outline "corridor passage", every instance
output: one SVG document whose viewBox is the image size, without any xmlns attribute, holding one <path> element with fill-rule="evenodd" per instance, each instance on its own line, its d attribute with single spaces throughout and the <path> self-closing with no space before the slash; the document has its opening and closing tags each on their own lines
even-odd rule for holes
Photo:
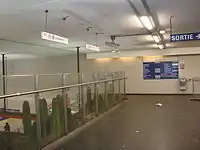
<svg viewBox="0 0 200 150">
<path fill-rule="evenodd" d="M 200 150 L 200 102 L 192 102 L 189 100 L 190 96 L 170 96 L 148 95 L 142 96 L 136 95 L 138 96 L 128 96 L 128 100 L 124 102 L 113 112 L 107 115 L 98 121 L 93 125 L 79 134 L 76 138 L 72 139 L 67 142 L 60 148 L 57 150 L 120 150 L 124 149 L 131 150 Z"/>
</svg>

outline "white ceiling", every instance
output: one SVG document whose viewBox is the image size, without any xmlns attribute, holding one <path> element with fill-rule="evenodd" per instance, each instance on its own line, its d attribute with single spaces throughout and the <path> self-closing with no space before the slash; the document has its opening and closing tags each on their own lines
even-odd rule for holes
<svg viewBox="0 0 200 150">
<path fill-rule="evenodd" d="M 109 47 L 105 46 L 105 41 L 109 41 L 109 36 L 115 34 L 121 34 L 142 33 L 147 31 L 141 25 L 132 9 L 129 5 L 126 0 L 2 0 L 0 3 L 0 52 L 6 52 L 27 55 L 42 56 L 67 54 L 76 52 L 76 46 L 81 46 L 81 52 L 85 53 L 90 51 L 85 50 L 84 46 L 86 42 L 95 45 L 97 42 L 100 47 L 101 51 L 110 51 Z M 173 32 L 179 33 L 184 32 L 198 32 L 200 29 L 200 21 L 198 18 L 200 2 L 200 0 L 146 0 L 152 12 L 154 18 L 158 19 L 159 27 L 160 28 L 169 30 L 169 17 L 174 15 L 173 24 Z M 159 50 L 156 46 L 151 36 L 145 35 L 146 36 L 129 37 L 117 38 L 116 42 L 120 44 L 120 50 L 142 50 L 155 49 Z M 56 44 L 54 43 L 45 41 L 40 39 L 40 32 L 45 29 L 45 10 L 49 9 L 48 18 L 48 32 L 63 36 L 69 38 L 69 45 Z M 189 47 L 200 46 L 200 42 L 169 43 L 169 32 L 164 36 L 166 44 L 168 48 L 179 47 Z M 132 0 L 141 15 L 148 15 L 142 5 L 141 0 Z M 70 16 L 63 25 L 62 18 L 66 16 Z M 92 31 L 86 32 L 86 27 L 92 27 Z M 96 32 L 105 34 L 98 35 L 98 41 L 95 34 Z"/>
</svg>

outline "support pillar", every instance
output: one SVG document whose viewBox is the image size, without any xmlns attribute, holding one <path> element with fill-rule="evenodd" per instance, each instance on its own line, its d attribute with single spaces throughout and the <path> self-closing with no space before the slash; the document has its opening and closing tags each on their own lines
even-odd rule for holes
<svg viewBox="0 0 200 150">
<path fill-rule="evenodd" d="M 3 82 L 2 80 L 3 84 L 2 83 L 3 88 L 2 86 L 3 91 L 3 95 L 6 95 L 6 76 L 5 63 L 5 54 L 2 54 L 2 73 L 3 79 L 2 77 Z M 4 110 L 5 112 L 7 107 L 6 102 L 6 98 L 4 98 Z"/>
</svg>

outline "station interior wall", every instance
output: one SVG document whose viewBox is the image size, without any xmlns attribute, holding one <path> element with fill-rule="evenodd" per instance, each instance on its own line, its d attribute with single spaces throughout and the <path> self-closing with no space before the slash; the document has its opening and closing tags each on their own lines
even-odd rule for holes
<svg viewBox="0 0 200 150">
<path fill-rule="evenodd" d="M 94 72 L 102 72 L 121 71 L 125 71 L 128 77 L 127 84 L 127 93 L 134 94 L 192 94 L 192 86 L 191 82 L 188 82 L 188 89 L 183 92 L 179 90 L 179 80 L 143 80 L 143 61 L 155 61 L 148 58 L 144 60 L 144 59 L 138 57 L 136 58 L 127 58 L 105 59 L 86 59 L 86 55 L 81 55 L 80 60 L 80 66 L 81 70 L 84 74 L 85 81 L 91 81 L 92 76 L 90 75 Z M 67 55 L 63 56 L 40 58 L 35 59 L 17 60 L 8 60 L 8 74 L 28 74 L 51 73 L 57 73 L 61 72 L 72 73 L 76 73 L 76 55 Z M 164 57 L 160 59 L 162 60 L 171 61 L 175 61 L 184 62 L 185 68 L 179 70 L 179 78 L 188 78 L 200 77 L 200 55 L 186 55 L 184 56 L 178 56 Z M 200 83 L 197 82 L 195 88 L 200 94 Z"/>
<path fill-rule="evenodd" d="M 80 55 L 80 66 L 81 70 L 84 74 L 85 82 L 91 81 L 92 77 L 91 74 L 96 71 L 97 72 L 125 71 L 127 75 L 128 79 L 127 78 L 126 92 L 130 94 L 192 94 L 192 85 L 190 81 L 188 84 L 188 89 L 182 93 L 179 89 L 179 80 L 143 80 L 143 61 L 154 61 L 156 60 L 137 58 L 127 58 L 105 59 L 86 59 L 86 55 Z M 41 58 L 34 59 L 14 60 L 8 60 L 7 69 L 9 74 L 47 74 L 65 72 L 72 73 L 76 73 L 76 55 L 68 55 L 66 56 L 61 56 Z M 171 61 L 175 61 L 184 62 L 185 66 L 185 69 L 180 69 L 179 74 L 180 78 L 189 78 L 200 77 L 200 55 L 187 55 L 181 56 L 165 57 L 161 60 Z M 31 90 L 33 87 L 33 79 L 28 78 L 26 79 L 18 78 L 14 79 L 10 79 L 9 89 L 11 93 L 16 92 L 21 92 Z M 31 110 L 33 112 L 35 112 L 34 95 L 30 97 L 19 97 L 11 99 L 7 102 L 10 109 L 20 109 L 22 112 L 22 104 L 24 100 L 28 100 L 30 104 Z M 43 87 L 47 88 L 59 86 L 59 78 L 51 78 L 47 79 L 46 77 L 41 79 L 44 83 Z M 9 119 L 8 121 L 11 125 L 13 130 L 21 128 L 21 120 Z M 200 94 L 200 82 L 197 82 L 195 86 L 195 91 Z M 1 120 L 0 125 L 1 126 L 5 125 Z M 49 103 L 52 99 L 52 96 L 49 97 Z M 52 95 L 55 96 L 54 92 Z M 0 106 L 2 102 L 4 101 L 1 101 Z M 1 66 L 0 69 L 1 72 Z"/>
</svg>

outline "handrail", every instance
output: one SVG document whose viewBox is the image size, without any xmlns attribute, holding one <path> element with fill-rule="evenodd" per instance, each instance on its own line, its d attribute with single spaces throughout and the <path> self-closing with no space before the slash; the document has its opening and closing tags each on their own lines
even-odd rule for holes
<svg viewBox="0 0 200 150">
<path fill-rule="evenodd" d="M 5 95 L 0 96 L 0 99 L 15 97 L 17 97 L 27 95 L 41 93 L 53 91 L 60 90 L 68 88 L 72 88 L 75 87 L 88 85 L 93 84 L 97 84 L 99 83 L 112 81 L 119 80 L 127 79 L 127 77 L 120 77 L 122 78 L 118 78 L 103 80 L 97 81 L 84 83 L 72 85 L 63 86 L 59 87 L 46 89 L 38 90 L 31 91 L 19 93 L 17 93 Z"/>
<path fill-rule="evenodd" d="M 0 78 L 5 77 L 5 78 L 12 77 L 33 77 L 35 75 L 33 74 L 25 74 L 21 75 L 19 74 L 11 75 L 7 74 L 9 75 L 0 75 Z"/>
<path fill-rule="evenodd" d="M 5 77 L 5 78 L 14 77 L 34 77 L 35 75 L 42 76 L 50 76 L 63 75 L 69 75 L 73 73 L 53 73 L 51 74 L 20 74 L 8 75 L 10 74 L 6 75 L 0 75 L 0 78 Z"/>
</svg>

